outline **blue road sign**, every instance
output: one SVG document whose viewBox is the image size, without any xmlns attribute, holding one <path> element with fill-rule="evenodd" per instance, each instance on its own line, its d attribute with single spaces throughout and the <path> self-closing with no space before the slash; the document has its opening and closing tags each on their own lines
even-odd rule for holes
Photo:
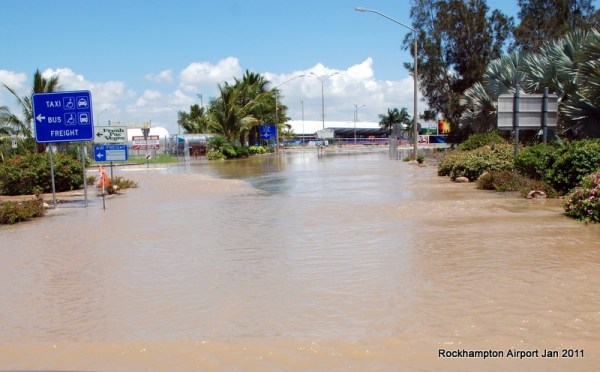
<svg viewBox="0 0 600 372">
<path fill-rule="evenodd" d="M 71 91 L 67 92 L 45 93 L 36 93 L 32 95 L 33 111 L 36 141 L 42 143 L 57 142 L 80 141 L 90 141 L 94 139 L 92 104 L 91 93 L 88 91 Z"/>
<path fill-rule="evenodd" d="M 259 129 L 260 139 L 263 140 L 276 140 L 276 126 L 274 125 L 267 125 L 261 124 L 260 126 L 259 124 Z"/>
<path fill-rule="evenodd" d="M 128 146 L 124 144 L 115 144 L 111 145 L 94 145 L 94 158 L 96 162 L 126 161 L 128 160 Z"/>
</svg>

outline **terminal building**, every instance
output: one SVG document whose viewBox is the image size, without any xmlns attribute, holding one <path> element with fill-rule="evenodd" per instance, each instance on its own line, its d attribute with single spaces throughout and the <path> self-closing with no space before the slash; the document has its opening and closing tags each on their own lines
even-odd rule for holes
<svg viewBox="0 0 600 372">
<path fill-rule="evenodd" d="M 378 140 L 386 140 L 388 136 L 387 132 L 380 128 L 379 123 L 373 122 L 355 122 L 343 121 L 302 121 L 293 120 L 287 122 L 294 134 L 294 138 L 286 141 L 287 142 L 292 141 L 299 144 L 306 143 L 318 139 L 323 131 L 331 133 L 333 137 L 336 141 L 349 142 L 356 140 L 357 143 L 361 143 L 374 142 Z"/>
</svg>

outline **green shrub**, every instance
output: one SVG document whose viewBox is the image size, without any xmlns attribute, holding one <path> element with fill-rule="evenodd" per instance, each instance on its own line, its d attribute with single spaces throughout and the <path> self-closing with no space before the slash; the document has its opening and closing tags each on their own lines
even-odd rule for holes
<svg viewBox="0 0 600 372">
<path fill-rule="evenodd" d="M 466 151 L 472 150 L 491 144 L 503 144 L 507 142 L 500 136 L 498 132 L 494 131 L 493 132 L 477 133 L 471 135 L 463 142 L 458 146 L 459 150 Z"/>
<path fill-rule="evenodd" d="M 138 184 L 134 181 L 129 179 L 127 179 L 121 176 L 118 176 L 114 178 L 113 182 L 113 186 L 115 186 L 119 189 L 121 190 L 131 188 L 137 188 Z"/>
<path fill-rule="evenodd" d="M 527 178 L 513 171 L 504 170 L 502 171 L 495 171 L 485 172 L 477 179 L 476 184 L 478 189 L 487 190 L 493 190 L 501 192 L 514 191 L 519 191 L 520 189 L 528 187 L 529 181 Z"/>
<path fill-rule="evenodd" d="M 217 150 L 221 153 L 225 147 L 229 145 L 229 143 L 224 136 L 220 135 L 215 135 L 208 140 L 207 145 L 208 150 Z"/>
<path fill-rule="evenodd" d="M 50 166 L 48 154 L 31 154 L 21 155 L 6 158 L 4 162 L 0 163 L 0 194 L 5 195 L 25 195 L 34 194 L 34 188 L 40 188 L 45 192 L 51 192 L 51 179 Z M 66 155 L 58 153 L 53 156 L 55 188 L 57 192 L 67 191 L 79 188 L 83 183 L 83 175 L 81 162 Z"/>
<path fill-rule="evenodd" d="M 230 159 L 238 157 L 238 155 L 235 149 L 231 146 L 227 147 L 226 147 L 222 150 L 222 154 L 227 158 Z"/>
<path fill-rule="evenodd" d="M 447 152 L 445 156 L 439 160 L 438 165 L 438 169 L 437 171 L 439 176 L 450 176 L 454 166 L 460 159 L 463 156 L 464 152 L 459 150 L 454 150 Z M 407 161 L 411 159 L 409 157 Z"/>
<path fill-rule="evenodd" d="M 531 190 L 542 191 L 549 197 L 556 197 L 556 191 L 552 189 L 549 185 L 540 180 L 531 179 L 519 173 L 512 171 L 505 170 L 503 171 L 497 171 L 485 172 L 477 179 L 476 183 L 478 189 L 487 190 L 493 190 L 501 192 L 514 191 L 518 191 L 524 197 L 528 195 Z"/>
<path fill-rule="evenodd" d="M 248 148 L 249 154 L 253 155 L 260 154 L 264 154 L 267 152 L 265 148 L 262 146 L 251 146 L 249 147 Z"/>
<path fill-rule="evenodd" d="M 109 187 L 105 187 L 105 192 L 110 195 L 117 193 L 121 190 L 132 188 L 137 188 L 138 184 L 134 181 L 125 178 L 121 176 L 116 176 L 112 181 L 111 185 Z M 98 183 L 97 187 L 101 189 L 102 188 L 101 183 Z"/>
<path fill-rule="evenodd" d="M 491 171 L 512 170 L 513 166 L 514 150 L 512 146 L 508 144 L 492 144 L 470 151 L 465 151 L 460 154 L 455 161 L 450 174 L 451 179 L 455 180 L 459 177 L 465 177 L 471 180 L 476 180 L 484 171 Z"/>
<path fill-rule="evenodd" d="M 561 193 L 566 193 L 576 187 L 588 175 L 600 170 L 600 139 L 574 141 L 560 148 L 555 160 L 545 176 L 545 181 Z"/>
<path fill-rule="evenodd" d="M 552 166 L 558 153 L 558 147 L 554 145 L 544 143 L 526 147 L 519 152 L 515 159 L 515 169 L 528 178 L 539 180 L 544 180 L 548 171 Z"/>
<path fill-rule="evenodd" d="M 46 213 L 46 209 L 44 207 L 42 198 L 38 196 L 37 199 L 19 202 L 7 202 L 0 205 L 0 224 L 12 224 L 32 218 L 42 216 Z"/>
<path fill-rule="evenodd" d="M 599 223 L 600 221 L 600 172 L 589 175 L 583 179 L 582 183 L 566 197 L 566 201 L 564 206 L 566 215 L 581 221 Z"/>
<path fill-rule="evenodd" d="M 207 154 L 207 159 L 210 160 L 224 160 L 225 158 L 225 156 L 221 151 L 217 150 L 209 150 Z"/>
</svg>

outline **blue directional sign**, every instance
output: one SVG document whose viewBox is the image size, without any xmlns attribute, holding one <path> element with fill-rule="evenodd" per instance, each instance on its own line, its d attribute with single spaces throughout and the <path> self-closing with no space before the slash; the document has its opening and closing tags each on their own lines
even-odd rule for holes
<svg viewBox="0 0 600 372">
<path fill-rule="evenodd" d="M 90 141 L 94 139 L 92 104 L 91 93 L 88 91 L 72 91 L 68 92 L 44 93 L 36 93 L 32 95 L 33 113 L 35 128 L 35 133 L 36 141 L 42 143 L 57 142 L 80 141 Z"/>
<path fill-rule="evenodd" d="M 128 161 L 128 146 L 125 144 L 114 144 L 112 145 L 94 145 L 94 158 L 96 162 Z"/>
<path fill-rule="evenodd" d="M 260 139 L 263 140 L 276 140 L 276 126 L 274 125 L 267 125 L 261 124 L 260 126 L 259 124 L 259 129 Z"/>
</svg>

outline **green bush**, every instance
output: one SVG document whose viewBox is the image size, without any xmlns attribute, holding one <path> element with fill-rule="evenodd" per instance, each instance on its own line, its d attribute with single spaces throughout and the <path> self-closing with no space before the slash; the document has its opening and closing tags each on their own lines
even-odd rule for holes
<svg viewBox="0 0 600 372">
<path fill-rule="evenodd" d="M 546 173 L 544 180 L 561 193 L 566 193 L 576 187 L 588 175 L 600 170 L 600 139 L 587 140 L 575 141 L 559 148 L 555 160 Z"/>
<path fill-rule="evenodd" d="M 207 145 L 208 150 L 216 150 L 222 153 L 224 148 L 230 145 L 229 144 L 229 143 L 225 137 L 221 135 L 215 135 L 208 140 Z"/>
<path fill-rule="evenodd" d="M 209 150 L 207 154 L 207 159 L 210 160 L 224 160 L 225 158 L 225 156 L 221 151 L 217 150 Z"/>
<path fill-rule="evenodd" d="M 564 206 L 566 215 L 581 221 L 599 223 L 600 221 L 600 172 L 585 177 L 580 185 L 566 197 L 566 201 Z"/>
<path fill-rule="evenodd" d="M 234 149 L 237 155 L 237 157 L 248 157 L 250 154 L 249 150 L 247 146 L 243 146 L 238 144 L 234 144 Z"/>
<path fill-rule="evenodd" d="M 25 195 L 34 194 L 34 189 L 40 188 L 45 192 L 51 192 L 51 178 L 49 158 L 48 154 L 31 154 L 21 155 L 6 158 L 4 162 L 0 163 L 0 194 L 5 195 Z M 81 162 L 66 155 L 58 153 L 53 156 L 55 188 L 57 192 L 67 191 L 79 188 L 83 183 L 83 175 Z"/>
<path fill-rule="evenodd" d="M 456 163 L 463 157 L 464 151 L 456 150 L 452 150 L 445 155 L 438 163 L 438 167 L 437 172 L 439 176 L 450 176 L 453 168 Z M 406 161 L 410 160 L 409 157 Z"/>
<path fill-rule="evenodd" d="M 491 144 L 503 144 L 507 142 L 502 138 L 498 132 L 494 131 L 493 132 L 477 133 L 471 135 L 463 142 L 458 146 L 459 150 L 466 151 L 472 150 Z"/>
<path fill-rule="evenodd" d="M 542 181 L 531 179 L 517 172 L 504 170 L 505 171 L 497 171 L 485 172 L 477 179 L 476 183 L 478 189 L 487 190 L 493 190 L 501 192 L 514 191 L 518 191 L 522 196 L 526 197 L 532 190 L 542 191 L 549 197 L 556 197 L 557 195 L 556 191 L 551 187 Z"/>
<path fill-rule="evenodd" d="M 0 224 L 12 224 L 32 218 L 42 216 L 46 213 L 46 209 L 44 207 L 42 198 L 38 196 L 37 199 L 19 202 L 7 202 L 0 205 Z"/>
<path fill-rule="evenodd" d="M 260 154 L 264 154 L 267 152 L 263 146 L 252 146 L 248 147 L 249 154 L 253 155 Z"/>
<path fill-rule="evenodd" d="M 121 190 L 132 188 L 137 188 L 138 184 L 133 180 L 127 179 L 121 176 L 117 176 L 112 180 L 112 184 L 108 187 L 105 187 L 105 192 L 110 195 L 117 193 Z M 100 181 L 97 186 L 100 190 L 102 187 Z"/>
<path fill-rule="evenodd" d="M 554 145 L 544 143 L 526 147 L 519 152 L 515 159 L 515 169 L 523 175 L 532 179 L 541 180 L 545 180 L 547 171 L 552 167 L 558 153 L 558 147 Z"/>
<path fill-rule="evenodd" d="M 477 179 L 476 184 L 478 189 L 487 190 L 492 190 L 504 192 L 507 191 L 517 191 L 528 185 L 528 181 L 524 176 L 512 171 L 504 170 L 502 171 L 497 171 L 485 172 Z"/>
<path fill-rule="evenodd" d="M 227 158 L 230 159 L 238 157 L 238 155 L 235 149 L 231 146 L 227 147 L 226 147 L 222 150 L 222 154 Z"/>
<path fill-rule="evenodd" d="M 451 179 L 455 180 L 459 177 L 465 177 L 472 181 L 477 179 L 484 171 L 491 171 L 512 170 L 513 166 L 514 150 L 512 146 L 508 144 L 492 144 L 469 151 L 463 151 L 454 161 L 450 175 Z"/>
<path fill-rule="evenodd" d="M 127 179 L 121 176 L 116 176 L 113 181 L 112 185 L 113 187 L 115 186 L 120 190 L 131 188 L 137 188 L 138 184 L 134 181 L 129 179 Z"/>
</svg>

